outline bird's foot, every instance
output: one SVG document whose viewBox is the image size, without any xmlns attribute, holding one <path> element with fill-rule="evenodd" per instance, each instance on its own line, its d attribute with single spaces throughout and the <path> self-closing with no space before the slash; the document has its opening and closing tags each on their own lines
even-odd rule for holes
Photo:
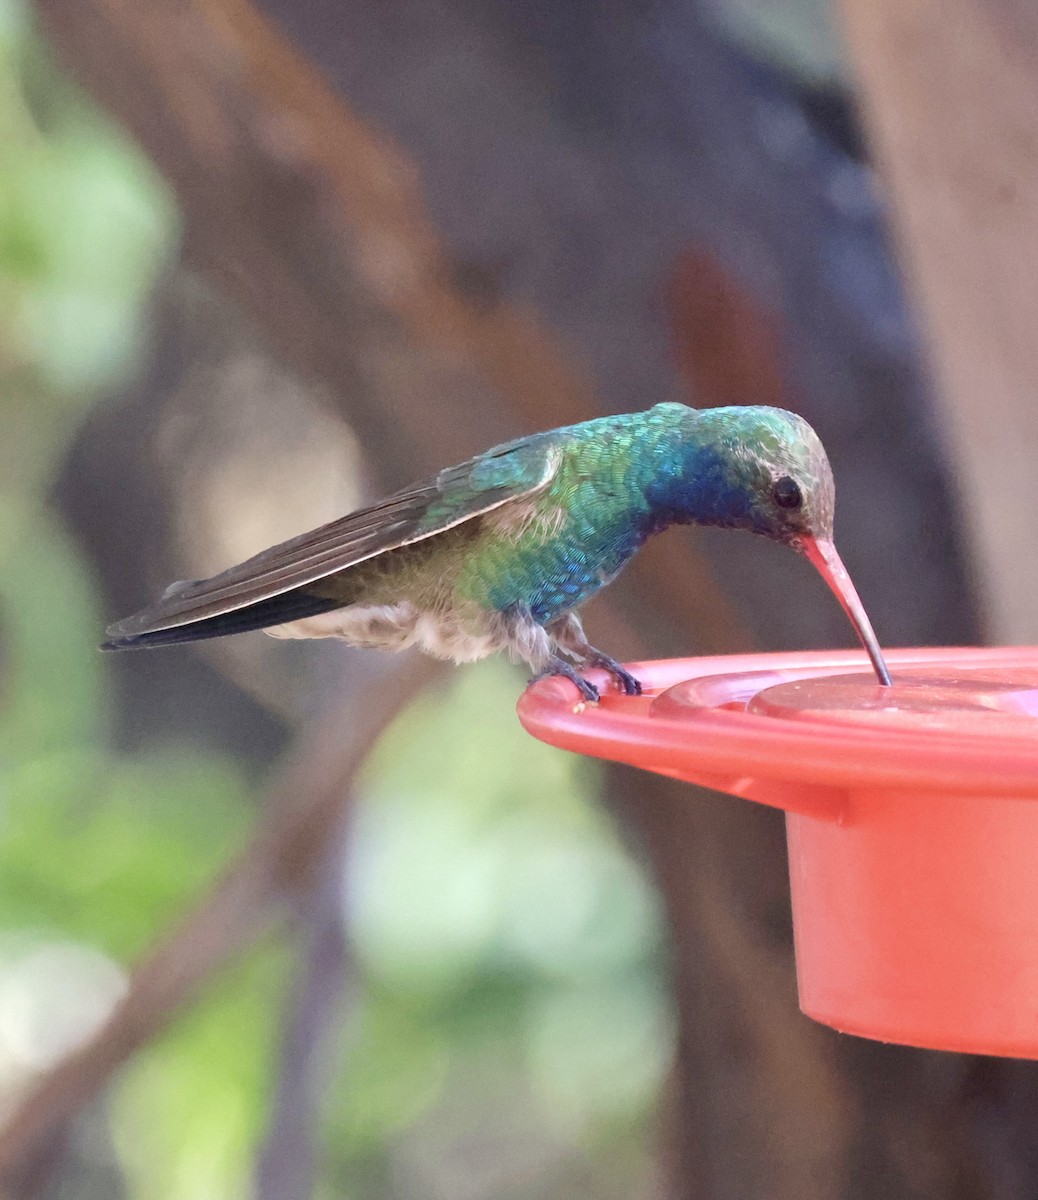
<svg viewBox="0 0 1038 1200">
<path fill-rule="evenodd" d="M 609 656 L 589 646 L 585 661 L 590 665 L 599 667 L 607 671 L 613 678 L 622 693 L 629 696 L 637 696 L 642 694 L 642 686 L 639 680 L 629 672 L 618 662 Z"/>
<path fill-rule="evenodd" d="M 553 657 L 545 668 L 530 680 L 531 684 L 553 676 L 564 676 L 576 685 L 585 702 L 598 703 L 600 697 L 598 689 L 581 675 L 575 667 L 558 657 Z"/>
</svg>

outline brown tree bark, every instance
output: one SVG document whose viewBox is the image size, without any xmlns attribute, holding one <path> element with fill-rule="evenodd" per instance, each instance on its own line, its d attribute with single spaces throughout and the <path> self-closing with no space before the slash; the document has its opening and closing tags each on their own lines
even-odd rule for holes
<svg viewBox="0 0 1038 1200">
<path fill-rule="evenodd" d="M 920 0 L 906 5 L 886 0 L 843 0 L 842 8 L 852 60 L 862 84 L 862 103 L 881 169 L 892 195 L 894 224 L 926 334 L 948 436 L 961 471 L 962 505 L 988 607 L 991 637 L 998 642 L 1034 642 L 1038 637 L 1038 559 L 1035 555 L 1032 514 L 1038 499 L 1035 453 L 1038 437 L 1035 381 L 1038 377 L 1038 50 L 1038 9 L 1020 0 Z"/>
</svg>

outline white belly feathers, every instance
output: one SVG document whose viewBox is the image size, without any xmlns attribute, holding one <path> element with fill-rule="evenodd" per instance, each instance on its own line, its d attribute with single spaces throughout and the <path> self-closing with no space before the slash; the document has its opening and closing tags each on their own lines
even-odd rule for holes
<svg viewBox="0 0 1038 1200">
<path fill-rule="evenodd" d="M 395 605 L 346 607 L 267 629 L 270 636 L 286 638 L 340 638 L 355 646 L 398 651 L 413 646 L 435 657 L 459 662 L 470 662 L 483 658 L 505 647 L 509 643 L 504 630 L 492 628 L 475 632 L 450 615 L 442 616 L 419 611 L 407 601 Z"/>
</svg>

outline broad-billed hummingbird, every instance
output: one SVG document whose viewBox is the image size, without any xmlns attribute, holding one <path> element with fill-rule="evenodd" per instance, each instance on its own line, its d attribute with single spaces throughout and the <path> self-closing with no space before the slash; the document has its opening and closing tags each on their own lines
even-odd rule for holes
<svg viewBox="0 0 1038 1200">
<path fill-rule="evenodd" d="M 636 677 L 587 642 L 577 609 L 617 575 L 648 538 L 673 525 L 694 524 L 749 530 L 790 546 L 810 559 L 834 591 L 859 635 L 882 685 L 891 681 L 872 626 L 833 545 L 834 480 L 826 454 L 814 430 L 799 415 L 769 407 L 732 407 L 698 410 L 676 403 L 662 403 L 645 412 L 603 417 L 511 441 L 375 504 L 263 552 L 207 580 L 174 583 L 155 605 L 108 628 L 105 650 L 169 644 L 263 628 L 280 637 L 340 637 L 353 645 L 397 650 L 412 645 L 438 657 L 470 662 L 503 649 L 541 675 L 565 674 L 588 701 L 598 700 L 598 690 L 578 672 L 578 667 L 603 666 L 627 695 L 641 692 Z"/>
</svg>

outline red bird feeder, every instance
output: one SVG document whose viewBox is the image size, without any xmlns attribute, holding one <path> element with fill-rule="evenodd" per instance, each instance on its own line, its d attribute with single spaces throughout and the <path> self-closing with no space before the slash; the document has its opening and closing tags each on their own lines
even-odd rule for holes
<svg viewBox="0 0 1038 1200">
<path fill-rule="evenodd" d="M 549 678 L 530 687 L 519 703 L 519 719 L 532 735 L 562 748 L 637 766 L 785 810 L 800 1004 L 806 1014 L 839 1030 L 886 1041 L 947 1050 L 1038 1058 L 1038 649 L 905 649 L 888 654 L 894 687 L 881 687 L 859 653 L 811 653 L 675 660 L 633 666 L 647 694 L 631 698 L 610 692 L 603 676 L 601 705 L 581 705 L 573 683 Z"/>
</svg>

